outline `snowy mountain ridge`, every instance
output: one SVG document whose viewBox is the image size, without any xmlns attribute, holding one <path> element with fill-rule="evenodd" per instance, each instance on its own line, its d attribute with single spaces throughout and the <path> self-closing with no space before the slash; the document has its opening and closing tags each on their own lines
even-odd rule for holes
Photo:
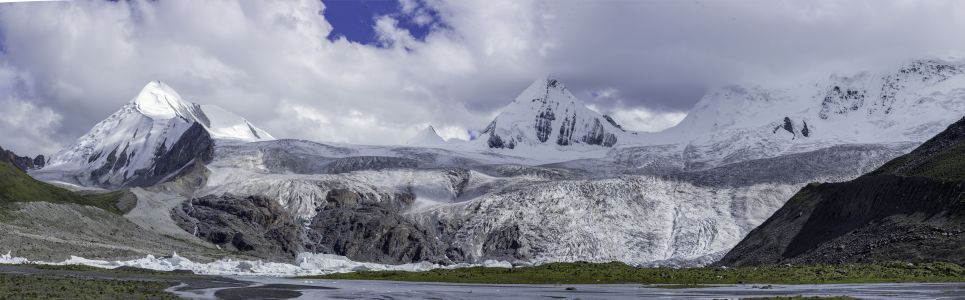
<svg viewBox="0 0 965 300">
<path fill-rule="evenodd" d="M 628 132 L 584 105 L 555 78 L 536 80 L 496 116 L 478 140 L 460 143 L 444 142 L 431 126 L 422 131 L 405 146 L 348 145 L 272 138 L 243 119 L 214 107 L 193 105 L 162 84 L 150 84 L 137 98 L 52 159 L 52 166 L 30 173 L 39 178 L 106 187 L 154 186 L 187 173 L 199 186 L 185 187 L 192 197 L 170 212 L 181 229 L 225 249 L 279 257 L 302 251 L 340 254 L 355 260 L 394 263 L 428 261 L 446 264 L 491 259 L 525 262 L 618 260 L 640 265 L 700 265 L 717 258 L 777 209 L 796 191 L 810 182 L 851 180 L 915 146 L 965 114 L 965 64 L 924 59 L 882 74 L 862 73 L 852 76 L 830 76 L 826 82 L 783 88 L 750 85 L 722 87 L 708 92 L 679 125 L 659 133 Z M 255 224 L 263 218 L 225 223 L 237 211 L 251 211 L 290 218 L 291 224 L 261 231 L 276 224 Z"/>
<path fill-rule="evenodd" d="M 955 60 L 923 59 L 909 62 L 885 73 L 859 72 L 850 75 L 832 75 L 823 81 L 786 87 L 771 87 L 754 84 L 720 86 L 710 90 L 700 99 L 679 124 L 660 132 L 636 132 L 625 130 L 610 118 L 589 109 L 557 79 L 549 77 L 536 80 L 499 112 L 475 140 L 464 142 L 451 140 L 443 143 L 434 140 L 430 146 L 464 152 L 496 152 L 530 158 L 547 163 L 587 158 L 600 158 L 633 149 L 661 147 L 661 152 L 683 159 L 678 163 L 694 170 L 747 160 L 811 151 L 842 144 L 889 143 L 920 142 L 937 133 L 964 114 L 965 62 Z M 431 136 L 423 131 L 422 136 Z"/>
<path fill-rule="evenodd" d="M 832 75 L 826 81 L 788 88 L 770 88 L 758 85 L 740 86 L 725 86 L 708 92 L 678 125 L 659 133 L 650 134 L 650 141 L 637 141 L 646 144 L 675 142 L 685 142 L 729 130 L 761 130 L 776 134 L 783 132 L 796 140 L 794 144 L 868 142 L 894 142 L 926 139 L 956 120 L 965 112 L 965 105 L 959 97 L 965 82 L 965 62 L 930 59 L 913 61 L 890 72 L 879 73 L 861 72 L 848 76 Z M 924 123 L 935 123 L 939 125 L 924 131 L 915 130 Z M 922 118 L 912 116 L 928 115 L 934 117 Z"/>
<path fill-rule="evenodd" d="M 482 131 L 477 143 L 485 143 L 486 147 L 493 149 L 529 148 L 550 146 L 555 149 L 564 149 L 570 146 L 593 146 L 614 147 L 624 135 L 624 131 L 597 113 L 590 110 L 578 99 L 558 80 L 548 77 L 534 82 L 500 112 L 494 120 Z"/>
<path fill-rule="evenodd" d="M 151 183 L 179 169 L 196 157 L 207 157 L 203 153 L 210 152 L 211 139 L 220 139 L 244 141 L 261 141 L 274 139 L 271 135 L 255 127 L 243 118 L 215 106 L 208 105 L 202 106 L 184 100 L 174 89 L 159 81 L 152 81 L 145 86 L 136 97 L 118 111 L 96 125 L 72 145 L 52 156 L 49 165 L 34 175 L 41 178 L 65 176 L 69 178 L 47 178 L 103 186 L 118 186 Z M 158 167 L 161 162 L 169 165 Z"/>
</svg>

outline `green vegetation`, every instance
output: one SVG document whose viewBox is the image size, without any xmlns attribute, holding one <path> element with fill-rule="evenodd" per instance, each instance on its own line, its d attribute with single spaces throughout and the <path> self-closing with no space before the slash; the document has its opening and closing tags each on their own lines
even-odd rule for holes
<svg viewBox="0 0 965 300">
<path fill-rule="evenodd" d="M 906 171 L 904 176 L 916 176 L 927 177 L 950 180 L 965 180 L 965 144 L 961 144 L 945 150 L 924 161 L 918 163 L 912 168 Z M 908 158 L 902 157 L 908 160 L 916 158 L 910 154 Z"/>
<path fill-rule="evenodd" d="M 17 266 L 25 270 L 16 270 L 0 273 L 0 300 L 11 299 L 178 299 L 175 295 L 164 290 L 170 287 L 185 281 L 205 278 L 201 275 L 196 275 L 190 272 L 167 272 L 128 267 L 105 269 L 82 265 L 31 265 Z M 28 271 L 32 268 L 41 271 L 37 272 Z"/>
<path fill-rule="evenodd" d="M 31 268 L 43 270 L 62 271 L 91 272 L 111 274 L 129 274 L 152 275 L 158 277 L 169 277 L 173 276 L 178 277 L 188 277 L 199 276 L 201 275 L 196 275 L 190 271 L 159 271 L 155 270 L 131 267 L 122 267 L 111 269 L 107 269 L 78 264 L 58 265 L 32 264 Z"/>
<path fill-rule="evenodd" d="M 657 284 L 651 285 L 644 286 L 648 288 L 671 289 L 684 289 L 703 288 L 707 288 L 714 287 L 713 285 L 695 284 Z"/>
<path fill-rule="evenodd" d="M 764 267 L 718 268 L 635 268 L 622 263 L 578 263 L 554 263 L 534 267 L 504 268 L 490 268 L 480 267 L 453 269 L 440 269 L 422 272 L 384 271 L 371 271 L 303 277 L 310 279 L 344 279 L 468 283 L 515 284 L 604 284 L 627 283 L 662 284 L 724 284 L 757 283 L 792 284 L 819 283 L 864 283 L 887 282 L 954 282 L 965 281 L 965 267 L 956 264 L 938 263 L 908 264 L 898 262 L 857 265 L 768 266 Z"/>
<path fill-rule="evenodd" d="M 0 207 L 9 205 L 16 202 L 35 202 L 39 201 L 55 203 L 73 203 L 96 207 L 119 214 L 123 213 L 115 205 L 118 200 L 124 192 L 120 191 L 87 195 L 82 195 L 34 179 L 9 163 L 0 162 Z"/>
<path fill-rule="evenodd" d="M 844 296 L 822 297 L 815 296 L 811 297 L 799 296 L 794 296 L 790 297 L 776 297 L 754 298 L 745 298 L 743 299 L 764 300 L 807 300 L 811 299 L 820 300 L 851 300 L 856 298 Z"/>
<path fill-rule="evenodd" d="M 106 269 L 83 265 L 78 264 L 60 265 L 54 265 L 36 264 L 31 266 L 32 268 L 46 270 L 54 270 L 75 271 L 100 271 Z"/>
<path fill-rule="evenodd" d="M 0 300 L 11 299 L 179 299 L 173 294 L 163 290 L 176 284 L 176 282 L 95 279 L 70 277 L 64 276 L 36 275 L 26 276 L 22 275 L 0 274 Z"/>
<path fill-rule="evenodd" d="M 960 127 L 965 125 L 957 123 L 949 127 L 949 129 L 933 138 L 911 152 L 890 161 L 868 175 L 892 174 L 904 176 L 916 176 L 955 181 L 965 180 L 965 142 L 960 141 L 949 132 L 953 131 L 953 127 Z M 955 129 L 959 131 L 963 129 Z"/>
</svg>

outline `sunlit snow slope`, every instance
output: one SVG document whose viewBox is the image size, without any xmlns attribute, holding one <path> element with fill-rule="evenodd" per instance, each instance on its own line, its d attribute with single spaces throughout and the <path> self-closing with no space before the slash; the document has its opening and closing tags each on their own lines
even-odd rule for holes
<svg viewBox="0 0 965 300">
<path fill-rule="evenodd" d="M 186 101 L 170 87 L 159 81 L 154 81 L 147 84 L 136 97 L 118 111 L 96 125 L 72 145 L 51 157 L 49 165 L 33 175 L 46 179 L 109 187 L 117 187 L 131 185 L 150 185 L 177 171 L 195 159 L 210 160 L 214 138 L 243 141 L 274 140 L 271 135 L 255 127 L 242 118 L 215 106 L 202 106 Z"/>
</svg>

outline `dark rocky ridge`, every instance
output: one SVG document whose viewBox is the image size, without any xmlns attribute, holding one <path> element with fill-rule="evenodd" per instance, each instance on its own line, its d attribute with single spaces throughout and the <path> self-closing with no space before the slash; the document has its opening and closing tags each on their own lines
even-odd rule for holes
<svg viewBox="0 0 965 300">
<path fill-rule="evenodd" d="M 890 161 L 877 170 L 850 182 L 838 183 L 812 184 L 804 188 L 764 223 L 755 229 L 716 264 L 734 266 L 793 263 L 852 263 L 894 260 L 909 261 L 943 261 L 965 263 L 965 136 L 965 118 L 954 124 L 910 153 Z"/>
<path fill-rule="evenodd" d="M 195 163 L 207 164 L 214 158 L 214 142 L 207 130 L 199 123 L 195 122 L 180 136 L 178 140 L 167 149 L 162 146 L 155 150 L 155 160 L 150 168 L 135 170 L 129 170 L 119 173 L 120 170 L 129 165 L 129 159 L 134 153 L 128 151 L 128 146 L 115 148 L 108 154 L 106 162 L 98 168 L 90 172 L 90 179 L 97 185 L 104 188 L 145 187 L 155 185 L 174 178 L 177 173 Z M 95 161 L 103 153 L 98 153 L 91 156 L 90 161 Z"/>
<path fill-rule="evenodd" d="M 812 184 L 803 189 L 770 218 L 752 232 L 717 263 L 718 265 L 735 266 L 781 264 L 826 264 L 861 263 L 896 260 L 917 262 L 928 261 L 945 261 L 965 263 L 965 189 L 961 182 L 944 182 L 925 178 L 878 175 L 863 177 L 851 182 L 841 183 Z"/>
<path fill-rule="evenodd" d="M 38 169 L 44 167 L 46 163 L 46 159 L 43 155 L 39 155 L 34 158 L 24 156 L 20 156 L 13 152 L 0 147 L 0 161 L 6 162 L 11 164 L 17 168 L 23 171 L 34 169 Z"/>
</svg>

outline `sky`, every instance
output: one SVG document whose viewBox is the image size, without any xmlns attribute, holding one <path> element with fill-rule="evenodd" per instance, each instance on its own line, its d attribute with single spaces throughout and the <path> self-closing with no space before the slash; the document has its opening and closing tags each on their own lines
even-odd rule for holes
<svg viewBox="0 0 965 300">
<path fill-rule="evenodd" d="M 191 102 L 223 106 L 277 137 L 360 144 L 400 144 L 430 124 L 446 138 L 468 138 L 468 131 L 482 128 L 530 83 L 549 74 L 559 79 L 593 110 L 613 116 L 625 129 L 656 132 L 678 123 L 707 90 L 730 84 L 778 85 L 890 68 L 913 59 L 931 57 L 961 57 L 965 47 L 965 1 L 780 1 L 717 1 L 519 0 L 251 1 L 133 0 L 0 3 L 0 145 L 22 154 L 53 154 L 131 100 L 148 81 L 162 80 Z"/>
</svg>

